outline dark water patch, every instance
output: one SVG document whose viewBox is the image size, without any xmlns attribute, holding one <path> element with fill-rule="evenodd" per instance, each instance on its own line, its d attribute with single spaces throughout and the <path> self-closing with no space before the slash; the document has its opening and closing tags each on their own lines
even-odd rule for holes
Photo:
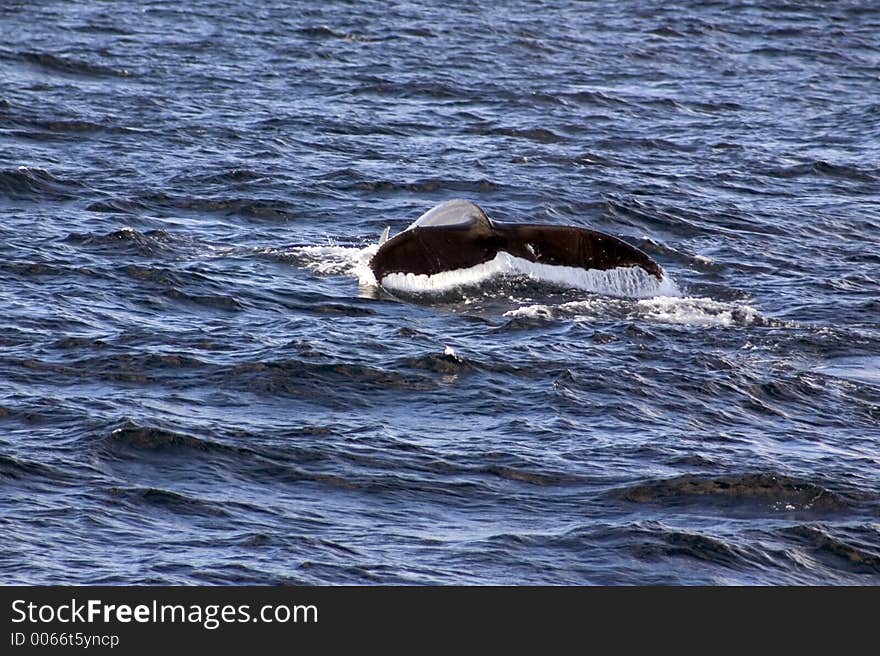
<svg viewBox="0 0 880 656">
<path fill-rule="evenodd" d="M 228 517 L 229 513 L 218 504 L 204 501 L 173 491 L 155 488 L 127 488 L 115 487 L 110 490 L 114 502 L 122 502 L 135 508 L 146 508 L 167 511 L 175 514 L 217 517 Z"/>
<path fill-rule="evenodd" d="M 362 180 L 362 173 L 354 168 L 348 167 L 328 171 L 319 176 L 319 180 L 327 182 L 349 182 Z"/>
<path fill-rule="evenodd" d="M 873 253 L 865 252 L 863 253 L 856 253 L 845 256 L 844 260 L 849 262 L 858 263 L 880 264 L 880 253 Z"/>
<path fill-rule="evenodd" d="M 842 63 L 852 64 L 856 61 L 851 57 L 843 52 L 819 48 L 803 48 L 768 46 L 762 46 L 749 51 L 749 55 L 755 55 L 772 60 L 775 59 L 801 59 L 817 61 L 830 60 L 837 60 Z"/>
<path fill-rule="evenodd" d="M 788 406 L 799 403 L 808 404 L 813 407 L 818 400 L 825 395 L 825 390 L 812 384 L 809 380 L 801 377 L 784 380 L 779 379 L 757 383 L 749 386 L 748 393 L 757 399 L 771 403 Z"/>
<path fill-rule="evenodd" d="M 673 141 L 666 139 L 642 137 L 608 137 L 597 140 L 596 145 L 604 150 L 615 152 L 652 152 L 664 155 L 671 152 L 678 153 L 693 153 L 701 150 L 702 146 L 695 142 L 690 143 Z"/>
<path fill-rule="evenodd" d="M 209 545 L 217 547 L 234 547 L 257 548 L 286 547 L 309 552 L 313 554 L 324 553 L 331 555 L 361 557 L 361 553 L 357 548 L 328 539 L 304 535 L 270 533 L 255 531 L 245 531 L 226 538 L 216 538 L 206 542 L 198 541 L 197 546 Z"/>
<path fill-rule="evenodd" d="M 442 354 L 428 354 L 414 358 L 407 358 L 402 361 L 401 365 L 408 368 L 423 370 L 446 375 L 458 375 L 474 371 L 476 367 L 468 360 L 456 354 L 452 350 L 448 350 Z"/>
<path fill-rule="evenodd" d="M 188 566 L 170 566 L 159 571 L 163 578 L 176 575 L 191 585 L 256 585 L 260 582 L 270 585 L 309 586 L 310 581 L 287 572 L 280 573 L 273 571 L 273 567 L 264 568 L 253 566 L 246 566 L 239 563 L 230 563 L 222 561 L 212 567 L 205 567 L 194 569 Z"/>
<path fill-rule="evenodd" d="M 159 428 L 134 424 L 127 424 L 109 432 L 104 443 L 118 447 L 153 450 L 158 449 L 168 449 L 192 451 L 203 451 L 226 450 L 228 447 L 187 435 Z"/>
<path fill-rule="evenodd" d="M 87 205 L 85 209 L 90 212 L 103 213 L 116 213 L 133 214 L 138 215 L 148 209 L 147 205 L 136 200 L 120 198 L 112 198 L 110 199 L 93 202 Z"/>
<path fill-rule="evenodd" d="M 651 98 L 639 102 L 638 104 L 644 107 L 651 108 L 657 108 L 661 110 L 672 110 L 685 113 L 694 113 L 694 107 L 690 103 L 682 102 L 673 98 Z"/>
<path fill-rule="evenodd" d="M 743 148 L 742 144 L 726 142 L 722 142 L 713 143 L 711 147 L 716 150 L 742 150 Z"/>
<path fill-rule="evenodd" d="M 241 198 L 186 196 L 174 195 L 161 190 L 150 190 L 137 193 L 129 197 L 117 197 L 96 201 L 87 206 L 88 211 L 98 212 L 149 213 L 173 211 L 178 212 L 182 210 L 198 214 L 217 214 L 222 216 L 251 218 L 271 222 L 284 222 L 294 220 L 302 215 L 289 203 L 281 199 L 267 198 Z M 229 183 L 218 182 L 217 184 L 224 186 Z"/>
<path fill-rule="evenodd" d="M 90 34 L 112 35 L 123 37 L 134 35 L 134 31 L 127 28 L 124 22 L 120 21 L 115 21 L 113 17 L 109 16 L 100 16 L 89 20 L 88 24 L 75 25 L 69 28 L 78 32 Z M 114 21 L 112 22 L 102 22 L 104 21 Z"/>
<path fill-rule="evenodd" d="M 399 494 L 415 497 L 427 495 L 445 499 L 449 502 L 473 500 L 480 493 L 485 494 L 485 486 L 467 480 L 449 480 L 437 481 L 418 476 L 416 472 L 382 472 L 377 470 L 361 469 L 354 471 L 337 472 L 316 471 L 287 464 L 269 463 L 255 466 L 250 470 L 250 475 L 263 482 L 269 481 L 296 487 L 306 484 L 323 488 L 347 492 L 365 492 L 378 495 Z"/>
<path fill-rule="evenodd" d="M 75 268 L 40 262 L 0 262 L 0 271 L 16 276 L 25 278 L 40 277 L 46 277 L 67 278 L 76 272 Z"/>
<path fill-rule="evenodd" d="M 86 77 L 111 77 L 124 78 L 131 77 L 132 73 L 126 69 L 119 69 L 97 63 L 71 57 L 61 56 L 43 52 L 19 52 L 18 56 L 21 61 L 38 66 L 48 71 Z"/>
<path fill-rule="evenodd" d="M 206 308 L 227 311 L 239 311 L 245 309 L 246 305 L 233 296 L 221 294 L 198 294 L 190 293 L 178 288 L 172 288 L 164 291 L 164 296 L 172 300 Z"/>
<path fill-rule="evenodd" d="M 146 266 L 130 264 L 122 267 L 121 271 L 131 278 L 143 282 L 153 283 L 162 288 L 172 289 L 176 287 L 185 284 L 181 272 L 165 267 Z"/>
<path fill-rule="evenodd" d="M 610 167 L 619 166 L 618 162 L 612 159 L 596 153 L 584 153 L 572 159 L 572 163 L 583 166 Z"/>
<path fill-rule="evenodd" d="M 174 239 L 170 233 L 161 229 L 148 230 L 143 232 L 131 227 L 126 227 L 106 234 L 74 233 L 69 234 L 64 241 L 68 243 L 101 247 L 99 250 L 105 250 L 119 257 L 130 254 L 149 256 L 168 250 L 172 247 Z"/>
<path fill-rule="evenodd" d="M 517 38 L 513 43 L 513 45 L 533 52 L 551 54 L 557 52 L 557 48 L 550 44 L 537 39 L 523 38 Z"/>
<path fill-rule="evenodd" d="M 144 464 L 148 462 L 166 472 L 173 464 L 188 469 L 194 474 L 197 467 L 208 467 L 209 476 L 240 476 L 249 481 L 259 481 L 262 485 L 273 480 L 291 482 L 321 479 L 321 473 L 310 474 L 295 468 L 293 464 L 304 465 L 334 462 L 337 457 L 331 447 L 321 447 L 321 439 L 331 434 L 328 428 L 319 426 L 306 426 L 296 430 L 286 430 L 278 443 L 269 446 L 249 431 L 238 431 L 233 434 L 220 428 L 212 431 L 212 438 L 126 421 L 109 432 L 102 432 L 97 436 L 93 449 L 100 457 L 112 461 Z M 226 503 L 230 508 L 234 506 L 251 514 L 271 512 L 261 506 L 248 507 L 245 502 Z M 317 445 L 312 445 L 310 440 L 318 438 Z"/>
<path fill-rule="evenodd" d="M 278 394 L 309 397 L 318 392 L 329 399 L 338 394 L 353 403 L 364 402 L 362 395 L 368 396 L 381 390 L 397 390 L 428 391 L 434 389 L 436 385 L 430 377 L 399 373 L 393 370 L 350 363 L 317 363 L 295 360 L 285 360 L 249 363 L 236 366 L 223 376 L 233 378 L 246 388 L 268 394 Z"/>
<path fill-rule="evenodd" d="M 735 113 L 745 111 L 751 109 L 751 105 L 747 104 L 725 100 L 716 100 L 714 101 L 701 102 L 693 101 L 686 101 L 686 105 L 700 111 L 708 113 Z"/>
<path fill-rule="evenodd" d="M 311 580 L 324 580 L 329 577 L 351 585 L 380 584 L 392 585 L 397 584 L 403 584 L 407 582 L 406 577 L 396 576 L 385 568 L 381 567 L 375 569 L 367 566 L 359 566 L 321 561 L 316 559 L 307 559 L 300 562 L 297 574 L 302 577 L 307 577 Z"/>
<path fill-rule="evenodd" d="M 741 570 L 757 557 L 753 550 L 729 543 L 717 537 L 694 532 L 676 530 L 665 527 L 659 527 L 649 531 L 641 531 L 635 544 L 629 546 L 628 550 L 640 559 L 651 561 L 679 558 L 691 559 L 736 570 Z"/>
<path fill-rule="evenodd" d="M 377 181 L 363 181 L 355 184 L 354 188 L 359 191 L 366 191 L 372 193 L 394 193 L 399 192 L 422 193 L 434 193 L 442 191 L 452 191 L 460 193 L 485 193 L 497 191 L 499 185 L 493 181 L 485 179 L 472 181 L 466 180 L 442 179 L 427 179 L 408 183 L 381 180 Z"/>
<path fill-rule="evenodd" d="M 822 160 L 818 160 L 784 168 L 772 169 L 767 172 L 768 175 L 781 178 L 795 178 L 812 175 L 822 177 L 868 183 L 878 181 L 878 170 L 868 170 L 852 165 L 830 163 Z"/>
<path fill-rule="evenodd" d="M 666 230 L 673 234 L 683 237 L 695 237 L 702 234 L 703 230 L 697 226 L 702 222 L 697 216 L 686 216 L 683 212 L 675 213 L 654 207 L 643 201 L 633 198 L 625 199 L 621 198 L 606 201 L 606 210 L 611 216 L 625 220 L 630 225 L 639 225 Z"/>
<path fill-rule="evenodd" d="M 632 103 L 620 96 L 596 90 L 582 90 L 575 92 L 561 94 L 561 97 L 568 101 L 589 106 L 610 107 L 618 110 L 630 107 Z"/>
<path fill-rule="evenodd" d="M 4 196 L 15 199 L 35 199 L 44 198 L 50 200 L 65 200 L 77 197 L 82 189 L 82 185 L 74 181 L 61 179 L 56 177 L 48 171 L 42 168 L 21 166 L 16 169 L 0 169 L 0 197 Z"/>
<path fill-rule="evenodd" d="M 50 132 L 67 133 L 78 133 L 104 131 L 105 126 L 86 120 L 50 120 L 46 121 L 40 121 L 35 124 L 39 127 Z"/>
<path fill-rule="evenodd" d="M 840 528 L 831 528 L 818 525 L 799 525 L 780 530 L 782 535 L 793 538 L 806 549 L 816 559 L 858 574 L 880 574 L 880 553 L 877 528 L 869 526 L 846 529 Z M 840 532 L 850 534 L 845 537 L 839 537 Z"/>
<path fill-rule="evenodd" d="M 378 312 L 367 307 L 362 307 L 350 304 L 326 303 L 318 303 L 311 306 L 310 310 L 315 313 L 322 315 L 335 315 L 351 317 L 360 317 L 377 315 Z M 302 309 L 307 311 L 307 308 Z"/>
<path fill-rule="evenodd" d="M 525 140 L 546 144 L 553 144 L 561 142 L 565 140 L 565 138 L 546 128 L 495 128 L 487 131 L 488 134 Z"/>
<path fill-rule="evenodd" d="M 328 39 L 333 40 L 340 40 L 352 42 L 368 43 L 386 40 L 384 38 L 357 32 L 351 32 L 336 30 L 324 25 L 319 26 L 310 26 L 297 29 L 296 33 L 311 39 L 322 40 Z"/>
<path fill-rule="evenodd" d="M 189 211 L 216 213 L 228 216 L 241 216 L 265 221 L 282 222 L 293 221 L 301 217 L 301 212 L 293 208 L 290 204 L 283 201 L 274 199 L 222 198 L 217 199 L 207 198 L 171 198 L 169 203 L 175 207 Z"/>
<path fill-rule="evenodd" d="M 50 346 L 54 349 L 77 351 L 97 349 L 95 350 L 101 350 L 111 348 L 111 345 L 107 340 L 100 338 L 79 336 L 70 335 L 61 338 L 53 342 Z"/>
<path fill-rule="evenodd" d="M 347 95 L 351 93 L 380 97 L 393 98 L 396 103 L 404 99 L 421 99 L 446 101 L 463 99 L 476 94 L 472 89 L 451 85 L 437 79 L 419 80 L 395 81 L 380 78 L 360 82 L 354 90 L 340 95 Z M 432 132 L 438 130 L 438 125 L 430 123 L 418 124 L 418 127 L 424 132 Z"/>
<path fill-rule="evenodd" d="M 44 118 L 33 118 L 30 113 L 35 110 L 28 109 L 25 113 L 11 116 L 4 133 L 17 139 L 41 142 L 48 146 L 54 143 L 77 144 L 84 140 L 92 140 L 96 144 L 107 144 L 110 138 L 120 136 L 132 138 L 145 132 L 142 128 L 120 125 L 106 118 L 101 121 L 78 117 L 75 114 L 68 118 L 63 113 L 60 117 Z"/>
<path fill-rule="evenodd" d="M 46 479 L 54 481 L 63 480 L 65 477 L 63 473 L 52 467 L 36 462 L 23 460 L 0 453 L 0 482 L 5 480 L 24 481 L 35 479 Z"/>
<path fill-rule="evenodd" d="M 160 384 L 165 379 L 173 379 L 184 380 L 186 376 L 206 371 L 206 365 L 198 359 L 183 355 L 161 354 L 108 353 L 100 356 L 89 356 L 73 359 L 65 354 L 60 354 L 60 361 L 34 358 L 10 359 L 16 369 L 37 380 L 43 376 L 50 375 L 55 377 L 56 382 L 60 382 L 60 376 L 72 381 L 95 380 L 116 383 L 125 383 L 147 385 Z"/>
<path fill-rule="evenodd" d="M 532 471 L 519 467 L 513 467 L 501 465 L 489 465 L 475 469 L 475 473 L 494 476 L 505 480 L 539 486 L 559 486 L 570 485 L 583 482 L 580 477 L 562 472 L 554 472 Z"/>
<path fill-rule="evenodd" d="M 417 339 L 428 342 L 434 342 L 434 338 L 430 335 L 409 326 L 402 326 L 395 331 L 395 335 L 409 339 Z"/>
<path fill-rule="evenodd" d="M 692 454 L 688 455 L 683 455 L 672 458 L 669 462 L 672 465 L 677 465 L 695 468 L 696 469 L 713 469 L 718 468 L 722 465 L 711 458 L 710 458 L 700 454 Z"/>
<path fill-rule="evenodd" d="M 756 473 L 714 477 L 688 475 L 644 483 L 616 490 L 611 493 L 612 497 L 636 503 L 660 504 L 669 507 L 708 503 L 723 506 L 750 505 L 773 511 L 792 511 L 843 512 L 851 509 L 856 500 L 851 494 L 839 493 L 811 482 L 791 477 L 767 473 Z"/>
<path fill-rule="evenodd" d="M 154 426 L 144 426 L 127 420 L 120 426 L 103 435 L 98 442 L 98 451 L 115 457 L 138 452 L 149 452 L 159 454 L 167 454 L 171 457 L 177 458 L 184 457 L 199 458 L 207 454 L 215 454 L 236 459 L 244 456 L 251 457 L 257 455 L 252 451 L 244 447 L 234 446 Z"/>
<path fill-rule="evenodd" d="M 525 316 L 521 317 L 515 317 L 510 319 L 501 325 L 493 329 L 493 332 L 510 332 L 539 330 L 550 326 L 554 321 L 553 317 L 533 316 Z"/>
<path fill-rule="evenodd" d="M 213 310 L 236 311 L 244 309 L 247 304 L 239 300 L 236 296 L 229 293 L 228 285 L 213 278 L 210 271 L 200 271 L 193 267 L 184 269 L 173 266 L 155 266 L 130 264 L 116 269 L 117 273 L 136 281 L 140 290 L 145 294 L 140 301 L 152 310 L 161 304 L 157 302 L 160 297 L 185 306 L 193 305 Z"/>
<path fill-rule="evenodd" d="M 171 181 L 177 183 L 221 185 L 239 183 L 247 183 L 268 180 L 269 176 L 251 169 L 243 168 L 234 168 L 214 173 L 202 173 L 194 174 L 189 172 L 179 175 L 173 177 Z"/>
</svg>

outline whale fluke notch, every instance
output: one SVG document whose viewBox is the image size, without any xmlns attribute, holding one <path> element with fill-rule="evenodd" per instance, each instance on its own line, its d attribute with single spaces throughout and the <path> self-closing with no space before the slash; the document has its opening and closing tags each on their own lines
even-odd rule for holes
<svg viewBox="0 0 880 656">
<path fill-rule="evenodd" d="M 616 237 L 586 228 L 538 224 L 518 224 L 493 221 L 480 207 L 466 200 L 454 199 L 443 203 L 426 212 L 405 230 L 382 244 L 369 263 L 377 282 L 381 284 L 384 277 L 395 273 L 421 275 L 430 275 L 472 267 L 493 260 L 500 251 L 527 261 L 547 265 L 599 270 L 606 270 L 621 267 L 639 267 L 659 280 L 663 279 L 663 270 L 647 254 Z"/>
</svg>

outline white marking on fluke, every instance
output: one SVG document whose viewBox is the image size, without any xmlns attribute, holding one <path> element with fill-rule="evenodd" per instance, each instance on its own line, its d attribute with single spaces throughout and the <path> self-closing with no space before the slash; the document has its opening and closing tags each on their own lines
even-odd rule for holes
<svg viewBox="0 0 880 656">
<path fill-rule="evenodd" d="M 440 293 L 464 286 L 475 286 L 491 279 L 503 276 L 524 276 L 535 281 L 613 296 L 636 298 L 648 298 L 658 296 L 680 296 L 680 291 L 675 283 L 666 275 L 660 280 L 636 266 L 603 270 L 551 265 L 528 261 L 501 251 L 491 260 L 472 267 L 442 272 L 432 275 L 405 273 L 393 273 L 384 276 L 380 282 L 387 290 L 408 293 Z"/>
</svg>

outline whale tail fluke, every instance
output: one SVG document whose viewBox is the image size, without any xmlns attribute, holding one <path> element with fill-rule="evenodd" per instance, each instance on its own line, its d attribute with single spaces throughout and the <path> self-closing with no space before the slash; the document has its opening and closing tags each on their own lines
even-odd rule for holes
<svg viewBox="0 0 880 656">
<path fill-rule="evenodd" d="M 452 200 L 441 204 L 425 213 L 407 229 L 390 239 L 388 228 L 383 234 L 379 249 L 370 261 L 370 266 L 379 285 L 388 274 L 432 275 L 466 269 L 490 262 L 501 252 L 535 265 L 605 271 L 636 266 L 660 282 L 664 277 L 661 267 L 642 251 L 614 236 L 581 227 L 552 225 L 504 223 L 491 220 L 481 208 L 466 200 Z"/>
</svg>

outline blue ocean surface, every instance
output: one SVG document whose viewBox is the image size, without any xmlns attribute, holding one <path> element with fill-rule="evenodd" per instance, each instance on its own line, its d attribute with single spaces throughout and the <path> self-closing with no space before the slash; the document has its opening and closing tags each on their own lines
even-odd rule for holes
<svg viewBox="0 0 880 656">
<path fill-rule="evenodd" d="M 539 2 L 66 2 L 5 0 L 0 7 L 0 576 L 2 584 L 880 584 L 880 4 L 871 1 Z M 498 220 L 587 227 L 620 237 L 658 261 L 675 287 L 656 296 L 587 291 L 524 276 L 502 276 L 436 294 L 393 295 L 371 283 L 366 265 L 386 227 L 396 234 L 433 205 L 453 198 L 470 199 Z"/>
</svg>

